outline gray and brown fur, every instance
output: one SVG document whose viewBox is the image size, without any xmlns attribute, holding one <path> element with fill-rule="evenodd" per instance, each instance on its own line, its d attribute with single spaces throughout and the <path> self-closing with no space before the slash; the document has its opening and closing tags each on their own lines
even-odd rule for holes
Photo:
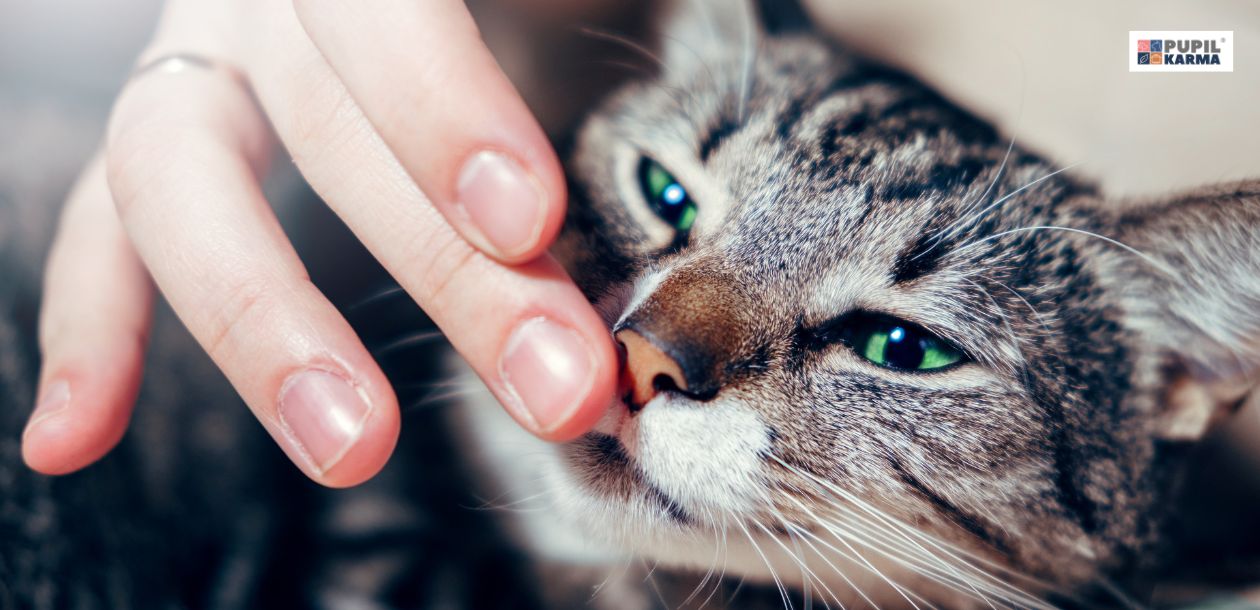
<svg viewBox="0 0 1260 610">
<path fill-rule="evenodd" d="M 768 446 L 754 475 L 767 492 L 749 512 L 714 517 L 715 505 L 671 499 L 606 433 L 593 434 L 568 453 L 569 467 L 593 494 L 606 494 L 630 513 L 650 506 L 674 521 L 680 536 L 761 521 L 786 542 L 785 528 L 817 529 L 800 502 L 821 512 L 842 501 L 804 473 L 858 495 L 898 519 L 1041 581 L 1029 590 L 1071 596 L 1102 582 L 1135 582 L 1160 564 L 1161 510 L 1173 488 L 1185 443 L 1245 396 L 1260 354 L 1260 183 L 1226 184 L 1132 209 L 1107 203 L 1093 186 L 1078 181 L 906 76 L 842 53 L 810 33 L 769 34 L 759 28 L 750 53 L 738 18 L 711 4 L 700 22 L 675 24 L 655 78 L 627 86 L 598 109 L 584 127 L 571 157 L 572 227 L 560 249 L 578 282 L 614 324 L 635 323 L 703 358 L 716 392 L 672 398 L 702 412 L 722 398 L 753 409 L 763 424 Z M 856 311 L 891 314 L 920 324 L 962 348 L 973 362 L 949 371 L 921 374 L 887 372 L 862 361 L 838 341 L 834 326 Z M 685 164 L 730 200 L 710 207 L 696 194 L 701 219 L 688 237 L 661 241 L 627 175 L 638 155 Z M 650 290 L 631 303 L 630 290 L 656 272 Z M 1019 605 L 998 595 L 967 596 L 963 596 Z"/>
</svg>

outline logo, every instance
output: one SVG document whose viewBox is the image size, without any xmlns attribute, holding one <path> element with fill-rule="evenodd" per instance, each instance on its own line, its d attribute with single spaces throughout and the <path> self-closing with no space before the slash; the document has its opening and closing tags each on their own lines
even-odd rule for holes
<svg viewBox="0 0 1260 610">
<path fill-rule="evenodd" d="M 1129 31 L 1129 72 L 1233 72 L 1233 31 Z"/>
</svg>

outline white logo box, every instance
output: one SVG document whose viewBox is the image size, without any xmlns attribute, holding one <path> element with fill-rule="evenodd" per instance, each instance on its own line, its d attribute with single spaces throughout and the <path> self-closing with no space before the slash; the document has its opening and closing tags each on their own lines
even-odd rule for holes
<svg viewBox="0 0 1260 610">
<path fill-rule="evenodd" d="M 1234 46 L 1234 31 L 1129 31 L 1128 64 L 1130 72 L 1233 72 Z M 1196 40 L 1209 41 L 1219 49 L 1219 64 L 1138 64 L 1138 44 L 1139 40 Z"/>
</svg>

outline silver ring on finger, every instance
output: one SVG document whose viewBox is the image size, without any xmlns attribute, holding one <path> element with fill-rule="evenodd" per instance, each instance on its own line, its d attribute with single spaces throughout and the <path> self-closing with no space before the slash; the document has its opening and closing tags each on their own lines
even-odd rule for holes
<svg viewBox="0 0 1260 610">
<path fill-rule="evenodd" d="M 205 71 L 223 74 L 243 85 L 246 81 L 243 72 L 238 68 L 230 63 L 199 54 L 186 52 L 174 52 L 161 55 L 137 66 L 128 77 L 127 83 L 131 83 L 145 76 L 153 74 L 178 74 L 196 71 Z"/>
</svg>

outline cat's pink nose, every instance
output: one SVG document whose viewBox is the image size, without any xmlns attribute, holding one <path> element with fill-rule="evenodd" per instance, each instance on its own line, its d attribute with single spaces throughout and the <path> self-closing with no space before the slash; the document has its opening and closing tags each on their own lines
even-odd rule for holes
<svg viewBox="0 0 1260 610">
<path fill-rule="evenodd" d="M 621 373 L 622 390 L 627 398 L 631 412 L 637 412 L 662 390 L 688 391 L 686 377 L 678 362 L 645 336 L 630 328 L 623 328 L 615 333 L 615 338 L 625 348 L 625 359 Z"/>
</svg>

